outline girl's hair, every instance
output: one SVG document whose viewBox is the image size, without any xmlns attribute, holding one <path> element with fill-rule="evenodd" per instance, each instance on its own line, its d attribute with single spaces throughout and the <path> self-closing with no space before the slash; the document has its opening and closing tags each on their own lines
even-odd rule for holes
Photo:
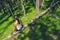
<svg viewBox="0 0 60 40">
<path fill-rule="evenodd" d="M 20 25 L 20 23 L 22 21 L 19 20 L 17 16 L 14 16 L 15 20 L 17 20 Z"/>
</svg>

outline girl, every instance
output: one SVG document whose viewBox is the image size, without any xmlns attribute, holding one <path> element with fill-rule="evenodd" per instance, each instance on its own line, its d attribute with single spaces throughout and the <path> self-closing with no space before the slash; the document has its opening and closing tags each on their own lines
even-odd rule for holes
<svg viewBox="0 0 60 40">
<path fill-rule="evenodd" d="M 15 17 L 14 29 L 14 31 L 18 31 L 22 30 L 23 26 L 22 21 L 17 18 L 19 17 L 15 16 L 14 19 Z"/>
</svg>

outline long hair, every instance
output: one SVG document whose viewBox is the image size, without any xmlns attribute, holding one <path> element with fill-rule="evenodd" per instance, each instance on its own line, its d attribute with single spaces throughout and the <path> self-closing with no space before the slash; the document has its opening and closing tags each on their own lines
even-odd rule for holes
<svg viewBox="0 0 60 40">
<path fill-rule="evenodd" d="M 19 21 L 18 22 L 19 25 L 21 21 L 19 20 L 17 16 L 14 16 L 15 20 Z"/>
</svg>

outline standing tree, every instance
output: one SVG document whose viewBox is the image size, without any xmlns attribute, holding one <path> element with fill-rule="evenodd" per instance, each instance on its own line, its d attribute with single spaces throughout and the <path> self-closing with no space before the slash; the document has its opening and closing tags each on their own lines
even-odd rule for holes
<svg viewBox="0 0 60 40">
<path fill-rule="evenodd" d="M 39 0 L 36 0 L 36 14 L 39 14 Z"/>
<path fill-rule="evenodd" d="M 39 2 L 39 7 L 42 8 L 44 7 L 44 0 L 39 0 L 40 4 Z"/>
<path fill-rule="evenodd" d="M 25 5 L 24 0 L 21 0 L 22 10 L 24 12 L 24 16 L 26 16 L 26 14 Z"/>
</svg>

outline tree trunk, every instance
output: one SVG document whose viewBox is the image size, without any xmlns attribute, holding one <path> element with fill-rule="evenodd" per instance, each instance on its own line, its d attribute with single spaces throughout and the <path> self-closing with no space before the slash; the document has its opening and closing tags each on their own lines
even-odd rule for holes
<svg viewBox="0 0 60 40">
<path fill-rule="evenodd" d="M 39 0 L 40 4 L 39 2 L 39 7 L 42 8 L 44 8 L 44 0 Z"/>
<path fill-rule="evenodd" d="M 36 13 L 38 16 L 39 12 L 39 0 L 36 0 Z"/>
<path fill-rule="evenodd" d="M 21 0 L 22 10 L 24 12 L 24 16 L 26 16 L 26 12 L 24 2 L 24 0 Z"/>
</svg>

